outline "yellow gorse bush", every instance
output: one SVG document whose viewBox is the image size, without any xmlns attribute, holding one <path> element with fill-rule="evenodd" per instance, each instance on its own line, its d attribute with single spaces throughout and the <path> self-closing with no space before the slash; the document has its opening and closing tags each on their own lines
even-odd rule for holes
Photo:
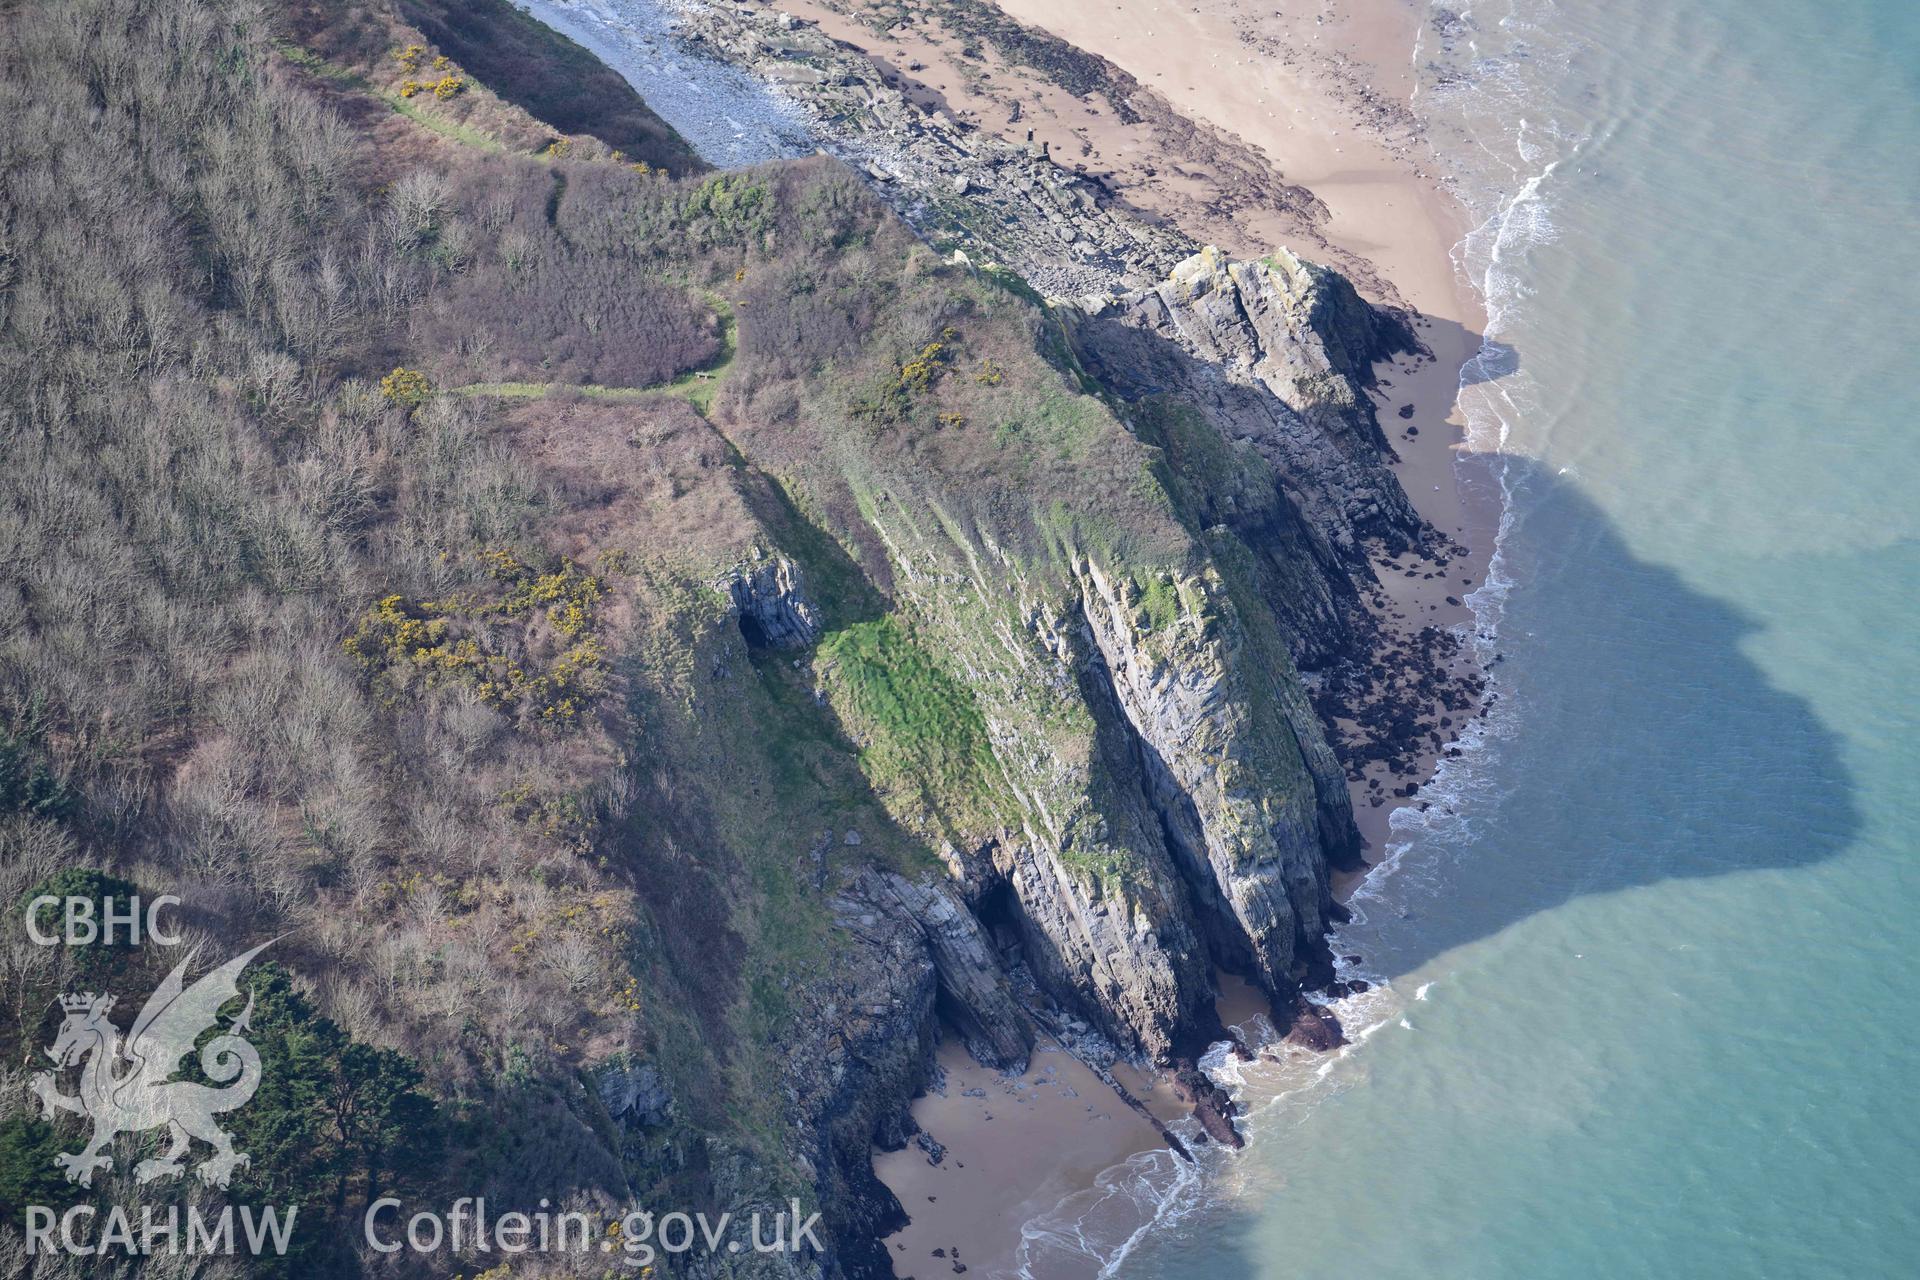
<svg viewBox="0 0 1920 1280">
<path fill-rule="evenodd" d="M 578 637 L 592 625 L 595 607 L 606 591 L 604 581 L 569 562 L 553 573 L 536 573 L 506 549 L 483 551 L 481 559 L 495 580 L 509 587 L 508 593 L 490 608 L 508 617 L 544 607 L 547 620 L 567 638 Z M 613 557 L 603 557 L 603 562 L 616 571 L 619 562 Z"/>
<path fill-rule="evenodd" d="M 504 591 L 496 597 L 478 593 L 441 600 L 410 601 L 398 592 L 381 598 L 362 618 L 342 646 L 364 669 L 401 689 L 416 682 L 428 688 L 456 682 L 487 704 L 504 711 L 517 711 L 540 723 L 563 726 L 577 721 L 607 686 L 605 647 L 593 633 L 598 604 L 606 593 L 605 581 L 569 562 L 552 572 L 536 572 L 508 550 L 496 549 L 482 553 L 483 566 Z M 531 624 L 537 619 L 551 629 L 546 638 Z"/>
<path fill-rule="evenodd" d="M 424 402 L 432 393 L 431 385 L 424 372 L 403 367 L 397 367 L 381 379 L 380 388 L 382 395 L 390 402 L 405 408 L 412 408 Z"/>
<path fill-rule="evenodd" d="M 949 357 L 948 349 L 958 334 L 952 327 L 945 327 L 938 340 L 926 345 L 918 355 L 901 366 L 897 385 L 901 391 L 920 392 L 928 390 L 946 368 Z"/>
</svg>

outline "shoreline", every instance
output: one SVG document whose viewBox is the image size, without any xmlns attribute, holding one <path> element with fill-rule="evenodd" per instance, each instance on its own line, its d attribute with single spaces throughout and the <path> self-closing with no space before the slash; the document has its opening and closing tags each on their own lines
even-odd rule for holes
<svg viewBox="0 0 1920 1280">
<path fill-rule="evenodd" d="M 1206 229 L 1245 257 L 1284 243 L 1333 260 L 1374 301 L 1406 308 L 1427 354 L 1375 366 L 1380 384 L 1372 393 L 1382 428 L 1398 457 L 1392 468 L 1419 514 L 1457 549 L 1437 562 L 1415 554 L 1371 557 L 1378 584 L 1367 603 L 1391 653 L 1408 654 L 1425 626 L 1456 632 L 1477 625 L 1466 598 L 1485 581 L 1499 519 L 1497 497 L 1472 484 L 1455 464 L 1466 450 L 1466 424 L 1458 409 L 1461 369 L 1480 351 L 1486 316 L 1476 293 L 1455 275 L 1452 251 L 1469 229 L 1466 214 L 1430 171 L 1424 141 L 1381 98 L 1404 105 L 1414 89 L 1414 57 L 1424 16 L 1400 0 L 1345 0 L 1332 23 L 1277 20 L 1267 39 L 1274 77 L 1311 96 L 1310 128 L 1243 110 L 1264 88 L 1200 73 L 1231 49 L 1247 46 L 1248 5 L 1214 2 L 1204 11 L 1156 11 L 1154 21 L 1182 24 L 1179 38 L 1167 40 L 1113 27 L 1107 8 L 1088 0 L 1000 0 L 1006 14 L 1108 59 L 1204 122 L 1238 130 L 1291 183 L 1311 191 L 1327 212 L 1317 224 L 1279 210 Z M 1118 1195 L 1109 1183 L 1188 1185 L 1171 1160 L 1156 1168 L 1166 1143 L 1145 1124 L 1133 1151 L 1108 1145 L 1125 1127 L 1103 1134 L 1097 1146 L 1117 1156 L 1089 1174 L 1086 1148 L 1047 1145 L 1038 1169 L 1023 1158 L 1035 1148 L 955 1109 L 948 1098 L 931 1093 L 913 1104 L 913 1117 L 956 1151 L 993 1139 L 1017 1154 L 1016 1167 L 996 1177 L 981 1163 L 942 1179 L 887 1154 L 876 1156 L 876 1173 L 900 1198 L 914 1222 L 884 1241 L 904 1276 L 955 1271 L 951 1241 L 972 1241 L 965 1263 L 979 1275 L 1017 1274 L 1025 1229 L 1063 1171 L 1079 1171 L 1082 1183 L 1065 1188 L 1055 1204 L 1091 1205 L 1096 1220 Z M 1488 706 L 1481 685 L 1470 709 L 1438 713 L 1450 732 L 1350 772 L 1349 790 L 1364 846 L 1362 866 L 1332 875 L 1335 900 L 1343 905 L 1388 856 L 1391 814 L 1418 798 L 1459 733 Z M 1185 1115 L 1164 1073 L 1122 1073 L 1115 1074 L 1168 1125 Z M 868 52 L 878 42 L 818 0 L 802 0 L 795 11 Z M 1096 1274 L 1100 1266 L 1073 1242 L 1026 1269 L 1033 1276 Z M 1115 181 L 1116 191 L 1174 219 L 1186 203 L 1179 193 L 1139 192 Z M 933 80 L 936 45 L 894 40 L 892 52 Z M 1222 988 L 1223 1024 L 1244 1025 L 1258 1009 Z M 979 101 L 948 92 L 941 105 L 990 128 Z M 1481 675 L 1472 645 L 1459 645 L 1448 667 L 1455 678 Z M 1119 130 L 1086 128 L 1077 135 L 1103 158 Z M 1140 1210 L 1112 1206 L 1108 1228 L 1126 1232 Z M 1015 1214 L 996 1220 L 983 1206 L 1002 1206 L 1022 1187 Z M 1063 1133 L 1058 1120 L 1040 1125 L 1039 1133 Z M 1333 48 L 1318 61 L 1303 44 Z M 1119 1100 L 1095 1078 L 1104 1104 Z M 1435 696 L 1412 698 L 1438 710 Z"/>
<path fill-rule="evenodd" d="M 874 1172 L 899 1199 L 910 1223 L 882 1240 L 900 1276 L 969 1272 L 983 1277 L 1010 1273 L 1018 1268 L 1022 1226 L 1139 1152 L 1165 1147 L 1156 1126 L 1124 1103 L 1087 1065 L 1050 1036 L 1040 1036 L 1026 1071 L 1011 1076 L 977 1064 L 956 1037 L 944 1033 L 937 1051 L 935 1078 L 911 1109 L 920 1133 L 898 1151 L 875 1153 Z"/>
<path fill-rule="evenodd" d="M 1032 66 L 1014 66 L 970 25 L 993 13 L 981 0 L 939 0 L 911 20 L 865 20 L 886 11 L 871 0 L 789 0 L 778 29 L 814 28 L 847 55 L 869 61 L 916 110 L 992 137 L 1004 150 L 1079 171 L 1159 238 L 1171 231 L 1254 260 L 1282 245 L 1341 270 L 1372 301 L 1404 311 L 1426 353 L 1379 363 L 1372 397 L 1401 487 L 1437 539 L 1423 550 L 1392 555 L 1375 546 L 1354 663 L 1335 674 L 1342 687 L 1320 708 L 1347 768 L 1354 816 L 1364 843 L 1361 866 L 1331 874 L 1335 902 L 1344 903 L 1387 854 L 1391 815 L 1429 782 L 1442 755 L 1479 709 L 1458 707 L 1463 686 L 1479 701 L 1472 647 L 1449 638 L 1476 623 L 1465 598 L 1484 581 L 1497 522 L 1456 470 L 1466 430 L 1456 408 L 1462 366 L 1479 351 L 1485 319 L 1476 294 L 1455 277 L 1452 251 L 1468 230 L 1466 216 L 1434 176 L 1409 104 L 1423 16 L 1403 0 L 1343 0 L 1339 10 L 1287 19 L 1234 0 L 1168 13 L 1116 30 L 1109 0 L 1000 0 L 1004 14 L 1107 61 L 1105 88 L 1075 95 Z M 1118 1248 L 1164 1207 L 1170 1189 L 1194 1186 L 1209 1138 L 1171 1071 L 1139 1072 L 1115 1062 L 1110 1077 L 1044 1035 L 1024 1073 L 1006 1076 L 973 1063 L 955 1037 L 942 1033 L 933 1085 L 910 1106 L 919 1134 L 896 1152 L 873 1151 L 873 1171 L 898 1199 L 910 1222 L 881 1241 L 900 1275 L 1010 1274 L 1022 1269 L 1027 1227 L 1071 1200 L 1078 1213 L 1068 1239 L 1041 1240 L 1035 1277 L 1095 1272 L 1085 1233 Z M 807 68 L 780 60 L 778 31 L 754 45 L 759 89 L 743 76 L 737 96 L 751 119 L 786 121 L 779 98 Z M 663 25 L 620 59 L 674 85 L 686 70 Z M 1288 1030 L 1241 986 L 1220 984 L 1222 1025 Z M 728 68 L 744 53 L 725 43 L 732 28 L 706 26 L 692 45 Z M 533 11 L 591 39 L 575 6 L 544 0 Z M 898 156 L 859 164 L 879 186 L 901 181 Z M 1115 86 L 1148 105 L 1131 121 L 1117 107 Z M 1323 963 L 1308 982 L 1346 989 Z M 710 140 L 728 154 L 744 141 L 737 131 Z M 592 38 L 602 58 L 619 50 Z"/>
</svg>

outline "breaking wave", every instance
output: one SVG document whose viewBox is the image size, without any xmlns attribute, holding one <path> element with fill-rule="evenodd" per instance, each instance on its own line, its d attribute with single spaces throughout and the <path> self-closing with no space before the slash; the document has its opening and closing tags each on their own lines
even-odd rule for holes
<svg viewBox="0 0 1920 1280">
<path fill-rule="evenodd" d="M 1553 46 L 1547 36 L 1553 0 L 1499 0 L 1456 11 L 1436 5 L 1413 55 L 1423 74 L 1413 105 L 1426 126 L 1434 161 L 1473 225 L 1453 250 L 1454 270 L 1479 294 L 1489 320 L 1483 345 L 1461 370 L 1460 401 L 1472 465 L 1497 487 L 1500 504 L 1493 552 L 1482 584 L 1465 598 L 1474 618 L 1467 639 L 1489 677 L 1487 713 L 1470 723 L 1414 803 L 1394 811 L 1384 855 L 1347 900 L 1353 918 L 1331 934 L 1338 978 L 1366 982 L 1368 990 L 1329 1002 L 1349 1038 L 1342 1049 L 1322 1054 L 1283 1044 L 1265 1017 L 1237 1029 L 1257 1056 L 1244 1062 L 1219 1044 L 1199 1064 L 1237 1100 L 1250 1147 L 1275 1139 L 1317 1101 L 1355 1078 L 1348 1066 L 1384 1028 L 1416 1029 L 1411 1005 L 1427 1000 L 1435 983 L 1423 981 L 1409 998 L 1366 962 L 1366 955 L 1391 952 L 1392 931 L 1424 904 L 1442 899 L 1448 866 L 1472 844 L 1474 813 L 1485 812 L 1504 787 L 1499 748 L 1523 709 L 1497 664 L 1499 631 L 1512 581 L 1505 549 L 1519 494 L 1502 456 L 1513 447 L 1516 424 L 1528 420 L 1530 438 L 1539 438 L 1537 394 L 1501 335 L 1515 328 L 1531 297 L 1525 267 L 1531 249 L 1554 241 L 1555 176 L 1586 140 L 1539 116 L 1542 78 L 1564 74 L 1576 48 Z M 1199 1128 L 1188 1122 L 1174 1128 L 1197 1157 L 1190 1165 L 1163 1149 L 1137 1155 L 1024 1227 L 1020 1274 L 1026 1280 L 1050 1280 L 1061 1275 L 1112 1277 L 1146 1239 L 1177 1244 L 1182 1233 L 1205 1226 L 1211 1207 L 1234 1204 L 1250 1180 L 1234 1154 L 1194 1138 Z"/>
</svg>

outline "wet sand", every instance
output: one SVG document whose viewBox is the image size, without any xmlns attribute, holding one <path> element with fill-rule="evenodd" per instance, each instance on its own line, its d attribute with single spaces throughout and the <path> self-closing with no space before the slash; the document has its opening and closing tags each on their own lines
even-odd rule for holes
<svg viewBox="0 0 1920 1280">
<path fill-rule="evenodd" d="M 875 1173 L 897 1196 L 912 1222 L 885 1240 L 898 1276 L 925 1279 L 964 1272 L 977 1277 L 1013 1276 L 1021 1269 L 1021 1227 L 1142 1152 L 1168 1151 L 1163 1128 L 1178 1126 L 1197 1150 L 1207 1141 L 1183 1123 L 1192 1108 L 1178 1097 L 1169 1075 L 1116 1061 L 1110 1072 L 1126 1098 L 1055 1040 L 1042 1036 L 1026 1071 L 1015 1077 L 976 1064 L 956 1037 L 947 1036 L 938 1047 L 936 1085 L 913 1105 L 914 1120 L 939 1148 L 939 1158 L 917 1141 L 896 1152 L 875 1152 Z M 1261 991 L 1235 975 L 1216 971 L 1220 1022 L 1252 1046 L 1272 1035 L 1269 1005 Z M 1094 1260 L 1050 1253 L 1032 1269 L 1035 1280 L 1059 1280 L 1098 1273 Z M 1116 1205 L 1117 1221 L 1125 1220 L 1126 1208 Z"/>
<path fill-rule="evenodd" d="M 1039 1043 L 1026 1073 L 1012 1077 L 976 1064 L 956 1039 L 946 1038 L 936 1057 L 945 1079 L 915 1103 L 912 1113 L 926 1134 L 946 1148 L 937 1164 L 918 1144 L 875 1156 L 875 1172 L 900 1200 L 912 1222 L 886 1241 L 898 1276 L 932 1277 L 956 1273 L 955 1263 L 979 1277 L 1005 1274 L 1016 1267 L 1021 1225 L 1092 1182 L 1103 1171 L 1137 1153 L 1162 1145 L 1158 1132 L 1084 1064 L 1049 1039 Z"/>
</svg>

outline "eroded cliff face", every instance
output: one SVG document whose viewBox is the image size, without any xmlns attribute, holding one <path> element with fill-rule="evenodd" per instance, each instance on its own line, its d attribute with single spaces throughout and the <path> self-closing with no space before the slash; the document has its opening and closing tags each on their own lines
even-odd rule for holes
<svg viewBox="0 0 1920 1280">
<path fill-rule="evenodd" d="M 1318 940 L 1324 926 L 1329 858 L 1343 851 L 1323 844 L 1321 792 L 1298 739 L 1304 729 L 1311 750 L 1326 751 L 1316 725 L 1286 716 L 1296 677 L 1267 667 L 1278 655 L 1258 655 L 1216 569 L 1151 580 L 1143 587 L 1085 560 L 1078 568 L 1083 587 L 1082 604 L 1098 655 L 1098 670 L 1110 685 L 1139 745 L 1145 784 L 1191 893 L 1216 963 L 1254 978 L 1272 994 L 1290 992 L 1297 950 Z M 1343 785 L 1324 794 L 1328 824 L 1341 839 L 1352 822 Z M 1173 601 L 1172 611 L 1151 607 L 1156 592 Z"/>
<path fill-rule="evenodd" d="M 912 880 L 892 871 L 874 870 L 865 877 L 859 889 L 869 901 L 890 903 L 904 913 L 925 941 L 937 978 L 943 1011 L 962 1036 L 973 1058 L 982 1064 L 1013 1072 L 1024 1071 L 1033 1045 L 1033 1028 L 1014 996 L 994 943 L 953 886 L 930 873 Z"/>
<path fill-rule="evenodd" d="M 1419 539 L 1423 525 L 1387 464 L 1393 457 L 1365 393 L 1373 385 L 1372 362 L 1416 346 L 1406 323 L 1367 304 L 1343 277 L 1281 249 L 1259 262 L 1235 261 L 1210 246 L 1176 266 L 1166 280 L 1146 290 L 1080 299 L 1067 309 L 1083 361 L 1102 384 L 1127 400 L 1170 395 L 1200 411 L 1227 441 L 1247 441 L 1268 460 L 1311 531 L 1349 565 L 1361 562 L 1361 538 L 1371 535 L 1402 543 Z"/>
<path fill-rule="evenodd" d="M 1132 731 L 1107 680 L 1079 601 L 1028 577 L 1009 559 L 980 547 L 965 574 L 932 573 L 910 556 L 901 562 L 903 592 L 925 623 L 931 642 L 960 673 L 986 724 L 994 768 L 979 780 L 991 818 L 941 845 L 943 855 L 972 907 L 1018 937 L 1021 959 L 1046 995 L 1083 1015 L 1124 1048 L 1163 1059 L 1206 1018 L 1212 989 L 1204 943 L 1194 924 L 1189 887 L 1166 845 L 1162 821 L 1150 795 Z M 900 545 L 911 535 L 881 519 L 881 527 Z"/>
<path fill-rule="evenodd" d="M 1352 857 L 1358 844 L 1345 782 L 1286 652 L 1279 621 L 1244 564 L 1218 563 L 1207 544 L 1189 539 L 1173 564 L 1131 564 L 1062 539 L 1059 574 L 1031 573 L 1016 558 L 950 522 L 934 540 L 892 512 L 905 505 L 898 492 L 871 517 L 895 557 L 901 601 L 923 623 L 928 646 L 955 667 L 987 724 L 994 768 L 982 785 L 993 823 L 975 823 L 972 840 L 945 841 L 943 853 L 973 907 L 1019 935 L 1020 957 L 1047 996 L 1084 1014 L 1121 1047 L 1164 1061 L 1213 1035 L 1211 964 L 1245 975 L 1282 1001 L 1291 999 L 1308 952 L 1319 946 L 1329 908 L 1328 867 Z"/>
<path fill-rule="evenodd" d="M 712 793 L 695 808 L 724 810 L 729 787 L 753 793 L 770 864 L 828 896 L 832 918 L 813 961 L 796 968 L 781 950 L 759 971 L 787 1011 L 778 1101 L 794 1169 L 820 1191 L 834 1245 L 828 1273 L 885 1276 L 889 1261 L 872 1241 L 901 1222 L 902 1209 L 872 1174 L 870 1150 L 913 1140 L 909 1103 L 927 1081 L 937 1024 L 946 1024 L 982 1063 L 1017 1068 L 1034 1048 L 1037 1023 L 1082 1019 L 1122 1053 L 1166 1064 L 1190 1059 L 1221 1032 L 1214 1009 L 1216 967 L 1246 976 L 1285 1007 L 1324 957 L 1330 869 L 1358 851 L 1346 782 L 1301 679 L 1295 656 L 1341 645 L 1363 538 L 1420 528 L 1383 461 L 1364 391 L 1371 360 L 1405 335 L 1317 267 L 1235 263 L 1200 254 L 1159 287 L 1104 304 L 1042 310 L 964 266 L 931 267 L 949 299 L 931 332 L 952 351 L 913 394 L 959 386 L 967 405 L 906 402 L 929 421 L 836 418 L 838 401 L 806 402 L 777 436 L 746 406 L 716 424 L 740 459 L 737 550 L 696 578 L 708 618 L 660 736 L 687 758 L 686 782 Z M 864 817 L 845 816 L 847 782 L 834 782 L 812 825 L 778 826 L 792 795 L 814 795 L 840 769 L 865 778 Z M 714 1149 L 711 1181 L 746 1196 L 760 1172 Z M 904 385 L 913 341 L 855 385 Z M 651 1089 L 621 1086 L 630 1125 L 658 1124 Z M 1055 353 L 1015 368 L 1007 335 Z M 833 739 L 793 736 L 814 719 L 837 723 Z M 742 937 L 767 937 L 763 919 L 741 915 Z M 689 754 L 694 735 L 715 737 L 712 755 Z"/>
<path fill-rule="evenodd" d="M 761 554 L 737 567 L 715 582 L 715 588 L 729 600 L 749 641 L 776 649 L 797 651 L 813 643 L 820 635 L 818 608 L 810 600 L 800 567 L 786 556 Z"/>
</svg>

